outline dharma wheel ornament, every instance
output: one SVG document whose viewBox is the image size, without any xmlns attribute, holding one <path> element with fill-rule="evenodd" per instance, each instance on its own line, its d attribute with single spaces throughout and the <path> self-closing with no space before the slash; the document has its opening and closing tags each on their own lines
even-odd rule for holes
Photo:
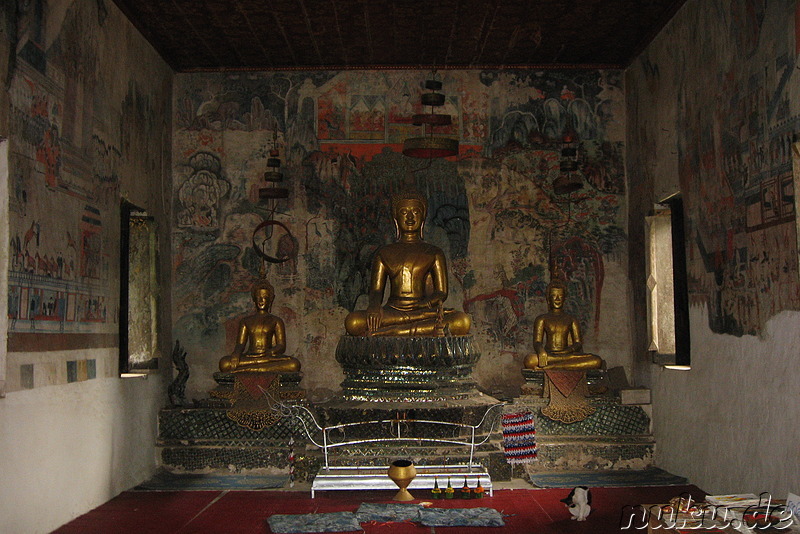
<svg viewBox="0 0 800 534">
<path fill-rule="evenodd" d="M 422 105 L 429 107 L 429 112 L 413 115 L 412 120 L 413 124 L 422 127 L 423 136 L 406 139 L 403 146 L 403 154 L 410 157 L 429 159 L 454 156 L 458 154 L 459 143 L 457 139 L 435 135 L 435 129 L 452 125 L 452 119 L 450 115 L 434 113 L 434 108 L 443 106 L 445 102 L 445 95 L 440 92 L 442 88 L 442 82 L 435 79 L 435 73 L 430 80 L 426 80 L 424 86 L 430 92 L 421 94 Z"/>
</svg>

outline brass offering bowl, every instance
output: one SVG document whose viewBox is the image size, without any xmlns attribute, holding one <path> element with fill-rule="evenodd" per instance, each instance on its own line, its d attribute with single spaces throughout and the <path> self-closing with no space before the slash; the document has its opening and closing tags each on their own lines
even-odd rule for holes
<svg viewBox="0 0 800 534">
<path fill-rule="evenodd" d="M 393 499 L 397 501 L 410 501 L 415 499 L 408 491 L 407 487 L 416 476 L 416 470 L 414 464 L 408 460 L 395 460 L 390 466 L 388 470 L 388 476 L 400 489 Z"/>
</svg>

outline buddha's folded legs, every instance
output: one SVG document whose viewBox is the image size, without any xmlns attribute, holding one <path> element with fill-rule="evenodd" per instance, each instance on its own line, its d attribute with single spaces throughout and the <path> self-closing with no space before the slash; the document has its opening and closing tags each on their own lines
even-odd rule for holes
<svg viewBox="0 0 800 534">
<path fill-rule="evenodd" d="M 224 372 L 273 372 L 277 373 L 286 372 L 296 372 L 300 371 L 301 365 L 298 359 L 290 356 L 278 357 L 257 356 L 255 357 L 242 356 L 239 360 L 238 365 L 234 366 L 230 357 L 224 357 L 220 362 L 220 370 Z"/>
<path fill-rule="evenodd" d="M 524 367 L 528 369 L 551 369 L 578 370 L 601 369 L 603 361 L 599 356 L 591 354 L 549 355 L 546 366 L 540 368 L 539 363 L 538 355 L 534 353 L 527 356 L 524 363 Z"/>
<path fill-rule="evenodd" d="M 465 335 L 469 332 L 471 325 L 471 318 L 463 312 L 452 310 L 445 310 L 440 322 L 437 310 L 423 309 L 419 310 L 403 311 L 388 307 L 384 307 L 381 321 L 381 327 L 369 333 L 373 335 L 396 336 L 418 336 L 435 335 L 446 327 L 454 335 Z M 347 317 L 345 323 L 347 332 L 351 335 L 362 336 L 367 334 L 367 313 L 363 311 L 353 311 Z"/>
</svg>

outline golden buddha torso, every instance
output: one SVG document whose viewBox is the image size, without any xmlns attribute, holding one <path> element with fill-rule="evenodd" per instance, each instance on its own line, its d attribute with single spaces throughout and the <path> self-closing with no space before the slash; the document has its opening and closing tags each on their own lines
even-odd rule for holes
<svg viewBox="0 0 800 534">
<path fill-rule="evenodd" d="M 569 354 L 573 352 L 574 339 L 573 330 L 577 329 L 577 322 L 572 316 L 564 314 L 558 314 L 548 313 L 538 317 L 535 322 L 535 329 L 538 333 L 541 329 L 542 337 L 546 338 L 545 349 L 549 354 Z"/>
<path fill-rule="evenodd" d="M 276 331 L 278 328 L 278 318 L 270 314 L 260 315 L 256 314 L 244 318 L 240 327 L 240 334 L 244 335 L 247 350 L 242 355 L 243 357 L 274 356 L 280 353 L 279 347 L 276 338 Z"/>
<path fill-rule="evenodd" d="M 439 336 L 449 332 L 455 335 L 464 335 L 469 332 L 471 321 L 468 315 L 463 312 L 442 308 L 448 294 L 446 258 L 440 248 L 422 241 L 422 229 L 428 204 L 421 197 L 410 195 L 396 198 L 393 202 L 393 214 L 398 232 L 398 241 L 380 248 L 373 259 L 368 296 L 369 302 L 366 311 L 353 311 L 346 317 L 345 326 L 348 334 L 357 336 L 372 335 L 399 336 Z M 389 296 L 384 306 L 383 301 L 387 280 L 389 285 Z"/>
<path fill-rule="evenodd" d="M 377 254 L 378 258 L 375 264 L 380 277 L 384 272 L 389 281 L 390 294 L 386 304 L 398 310 L 407 311 L 418 308 L 426 293 L 426 282 L 429 276 L 436 277 L 444 276 L 437 267 L 437 260 L 443 262 L 443 255 L 440 249 L 434 246 L 423 242 L 417 243 L 396 243 L 385 246 Z"/>
</svg>

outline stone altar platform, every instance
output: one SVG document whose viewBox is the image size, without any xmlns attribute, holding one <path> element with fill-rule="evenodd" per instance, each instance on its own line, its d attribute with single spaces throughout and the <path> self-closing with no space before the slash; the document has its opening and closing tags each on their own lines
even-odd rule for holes
<svg viewBox="0 0 800 534">
<path fill-rule="evenodd" d="M 655 443 L 652 435 L 650 397 L 637 390 L 613 388 L 601 371 L 591 371 L 587 377 L 591 394 L 587 399 L 595 411 L 582 421 L 566 424 L 549 419 L 540 412 L 550 402 L 541 396 L 540 376 L 528 372 L 522 395 L 503 405 L 497 399 L 474 390 L 468 395 L 426 401 L 354 400 L 343 395 L 324 402 L 312 403 L 305 398 L 290 399 L 282 404 L 297 406 L 292 415 L 277 408 L 268 416 L 275 420 L 257 430 L 240 425 L 231 416 L 231 405 L 221 398 L 210 398 L 191 408 L 171 408 L 160 411 L 157 448 L 162 466 L 169 470 L 185 472 L 216 470 L 245 471 L 259 469 L 288 472 L 290 439 L 294 440 L 294 476 L 297 481 L 311 481 L 326 464 L 326 456 L 321 445 L 325 442 L 319 429 L 343 426 L 342 430 L 328 436 L 329 442 L 354 441 L 345 447 L 332 447 L 327 450 L 327 464 L 333 466 L 384 467 L 396 459 L 410 459 L 417 465 L 465 465 L 473 462 L 482 466 L 495 482 L 537 473 L 567 471 L 644 469 L 652 467 Z M 503 414 L 530 411 L 535 420 L 538 457 L 530 462 L 512 467 L 505 458 L 500 420 Z M 473 431 L 468 427 L 474 427 L 475 448 L 471 455 L 465 443 L 465 434 Z M 393 425 L 399 425 L 404 436 L 414 438 L 402 441 L 391 439 Z M 297 385 L 284 379 L 280 384 L 293 392 Z M 424 421 L 452 423 L 452 427 L 427 425 Z M 370 427 L 359 423 L 391 421 Z"/>
<path fill-rule="evenodd" d="M 229 417 L 229 407 L 201 406 L 189 408 L 164 408 L 159 414 L 159 431 L 156 447 L 160 464 L 169 471 L 184 472 L 202 472 L 212 470 L 228 470 L 232 471 L 263 470 L 288 472 L 289 462 L 290 439 L 294 438 L 295 464 L 294 472 L 297 480 L 310 480 L 319 468 L 322 455 L 313 450 L 306 450 L 306 440 L 302 422 L 295 418 L 280 418 L 272 424 L 260 430 L 255 430 L 240 425 Z"/>
<path fill-rule="evenodd" d="M 526 380 L 522 395 L 504 408 L 506 412 L 530 411 L 535 417 L 538 452 L 538 460 L 524 465 L 527 474 L 563 471 L 616 470 L 639 470 L 653 467 L 653 458 L 655 443 L 652 433 L 651 418 L 652 413 L 648 395 L 626 395 L 633 390 L 613 388 L 603 370 L 587 371 L 587 381 L 590 394 L 586 399 L 595 411 L 583 420 L 567 424 L 542 416 L 542 409 L 548 405 L 549 399 L 542 397 L 543 372 L 526 371 L 522 372 Z"/>
<path fill-rule="evenodd" d="M 226 469 L 236 471 L 259 469 L 289 471 L 289 440 L 293 438 L 295 455 L 294 474 L 297 481 L 311 481 L 325 463 L 324 451 L 313 442 L 320 444 L 324 441 L 317 427 L 347 425 L 341 433 L 328 438 L 334 440 L 373 440 L 328 450 L 329 465 L 384 466 L 399 458 L 411 459 L 416 465 L 464 465 L 472 461 L 483 466 L 493 480 L 511 480 L 511 470 L 502 452 L 500 420 L 503 404 L 489 396 L 477 392 L 469 398 L 424 403 L 414 402 L 368 402 L 337 399 L 315 405 L 305 400 L 293 404 L 306 409 L 294 410 L 295 415 L 284 414 L 272 424 L 256 430 L 242 426 L 229 417 L 230 408 L 221 406 L 217 400 L 191 408 L 167 408 L 160 412 L 157 449 L 162 467 L 172 471 L 202 471 Z M 368 428 L 354 423 L 393 420 L 401 426 L 403 435 L 413 439 L 392 442 L 393 435 L 389 425 Z M 483 442 L 472 451 L 461 443 L 471 434 L 470 426 L 474 427 L 474 442 Z M 425 421 L 453 423 L 464 426 L 442 427 L 428 425 Z"/>
</svg>

